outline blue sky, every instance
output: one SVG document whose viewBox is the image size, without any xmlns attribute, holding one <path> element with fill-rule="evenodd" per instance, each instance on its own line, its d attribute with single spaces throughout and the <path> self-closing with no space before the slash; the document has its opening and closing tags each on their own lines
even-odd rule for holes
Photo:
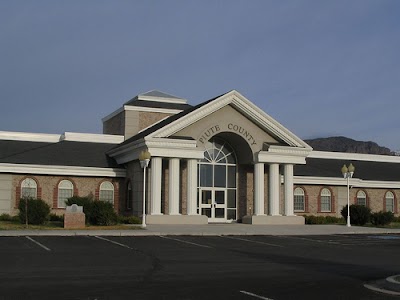
<svg viewBox="0 0 400 300">
<path fill-rule="evenodd" d="M 233 89 L 238 91 L 301 138 L 345 136 L 358 140 L 374 141 L 393 150 L 400 149 L 399 127 L 400 115 L 400 0 L 277 1 L 257 0 L 195 1 L 149 1 L 99 0 L 43 1 L 1 0 L 0 5 L 0 130 L 51 133 L 62 133 L 66 131 L 100 133 L 102 129 L 101 118 L 112 112 L 137 94 L 155 89 L 188 99 L 190 104 L 196 104 Z"/>
</svg>

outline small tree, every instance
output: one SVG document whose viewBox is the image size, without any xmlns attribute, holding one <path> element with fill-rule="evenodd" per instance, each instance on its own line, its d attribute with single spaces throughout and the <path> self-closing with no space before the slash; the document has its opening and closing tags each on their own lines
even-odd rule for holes
<svg viewBox="0 0 400 300">
<path fill-rule="evenodd" d="M 19 204 L 19 218 L 21 223 L 37 225 L 41 225 L 45 223 L 49 220 L 50 210 L 50 206 L 46 202 L 41 199 L 27 198 L 21 198 Z"/>
<path fill-rule="evenodd" d="M 362 205 L 356 205 L 352 204 L 354 205 L 350 205 L 350 220 L 351 224 L 363 226 L 364 225 L 368 222 L 370 221 L 371 210 L 367 207 Z M 347 218 L 347 205 L 341 210 L 341 214 L 346 221 Z"/>
<path fill-rule="evenodd" d="M 388 211 L 389 212 L 385 212 L 379 211 L 381 212 L 378 212 L 371 214 L 371 223 L 376 226 L 384 226 L 390 224 L 394 219 L 394 215 L 392 212 Z"/>
</svg>

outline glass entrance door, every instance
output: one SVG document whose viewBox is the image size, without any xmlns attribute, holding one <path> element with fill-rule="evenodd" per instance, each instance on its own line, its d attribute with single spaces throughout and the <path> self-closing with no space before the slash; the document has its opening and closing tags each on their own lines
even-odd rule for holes
<svg viewBox="0 0 400 300">
<path fill-rule="evenodd" d="M 201 189 L 200 194 L 201 197 L 200 202 L 200 211 L 201 215 L 206 215 L 210 223 L 215 222 L 226 222 L 227 219 L 226 214 L 226 189 L 217 189 Z"/>
</svg>

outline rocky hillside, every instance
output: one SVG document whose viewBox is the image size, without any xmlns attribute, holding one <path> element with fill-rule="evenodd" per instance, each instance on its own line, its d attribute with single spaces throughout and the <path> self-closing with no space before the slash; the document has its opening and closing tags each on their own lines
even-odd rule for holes
<svg viewBox="0 0 400 300">
<path fill-rule="evenodd" d="M 368 141 L 369 142 L 358 141 L 348 138 L 340 136 L 340 137 L 321 138 L 305 140 L 314 150 L 323 151 L 343 152 L 352 153 L 376 154 L 385 155 L 396 155 L 388 148 L 379 146 L 377 143 Z"/>
</svg>

